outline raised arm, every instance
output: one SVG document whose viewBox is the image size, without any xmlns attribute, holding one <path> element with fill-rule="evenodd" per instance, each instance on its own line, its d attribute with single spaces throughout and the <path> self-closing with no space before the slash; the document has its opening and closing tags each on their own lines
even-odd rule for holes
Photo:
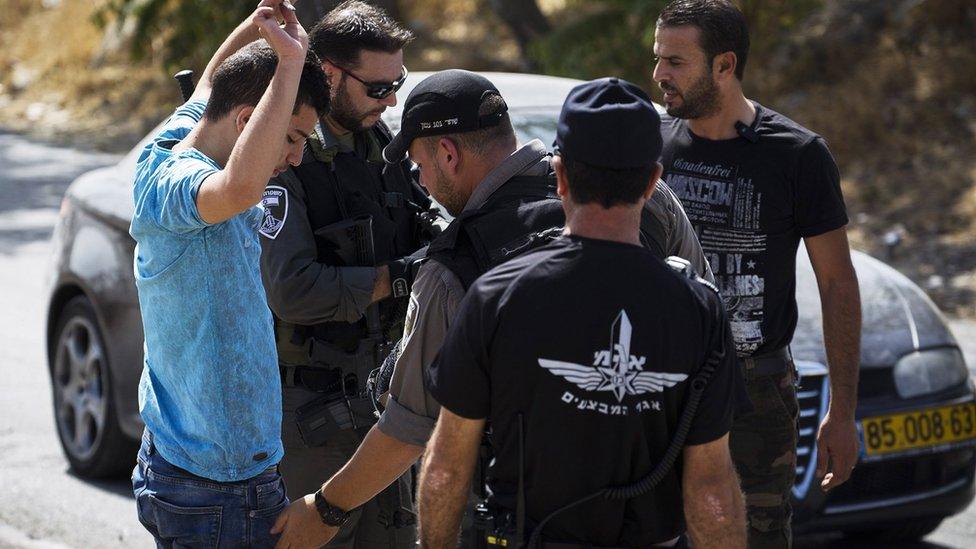
<svg viewBox="0 0 976 549">
<path fill-rule="evenodd" d="M 699 549 L 709 549 L 713 548 L 734 549 L 746 547 L 745 513 L 742 495 L 730 455 L 728 443 L 729 437 L 725 436 L 704 444 L 686 446 L 683 453 L 682 485 L 685 516 L 689 535 L 694 546 Z"/>
<path fill-rule="evenodd" d="M 265 188 L 278 162 L 294 108 L 307 50 L 307 37 L 293 11 L 268 7 L 274 0 L 264 0 L 255 12 L 252 20 L 262 36 L 274 50 L 278 58 L 275 72 L 267 89 L 254 109 L 235 144 L 225 167 L 206 179 L 201 185 L 196 199 L 199 216 L 206 222 L 212 224 L 224 221 L 260 202 Z M 286 23 L 279 27 L 276 16 L 280 13 Z"/>
<path fill-rule="evenodd" d="M 208 98 L 212 88 L 211 79 L 216 68 L 226 59 L 248 44 L 260 38 L 260 35 L 252 14 L 238 25 L 228 36 L 218 48 L 206 66 L 195 88 L 190 100 L 203 99 Z M 272 7 L 281 3 L 280 0 L 265 0 L 259 4 L 259 7 Z M 299 0 L 291 0 L 292 5 Z"/>
<path fill-rule="evenodd" d="M 830 400 L 828 411 L 817 434 L 818 454 L 816 475 L 823 480 L 820 486 L 826 491 L 847 481 L 857 460 L 858 442 L 855 420 L 860 353 L 861 313 L 858 282 L 851 261 L 846 229 L 842 227 L 814 237 L 805 238 L 805 243 L 816 277 L 821 297 L 824 339 L 828 362 L 830 382 Z"/>
</svg>

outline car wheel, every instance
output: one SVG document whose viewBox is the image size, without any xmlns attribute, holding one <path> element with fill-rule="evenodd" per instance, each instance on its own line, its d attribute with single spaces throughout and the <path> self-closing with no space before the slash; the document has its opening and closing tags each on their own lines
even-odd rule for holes
<svg viewBox="0 0 976 549">
<path fill-rule="evenodd" d="M 62 310 L 56 326 L 51 374 L 55 420 L 60 441 L 72 469 L 79 476 L 91 478 L 113 476 L 130 471 L 134 463 L 136 443 L 120 430 L 111 388 L 111 373 L 107 351 L 91 303 L 82 295 L 70 300 Z"/>
<path fill-rule="evenodd" d="M 875 543 L 891 543 L 915 541 L 920 540 L 937 529 L 945 518 L 943 517 L 916 519 L 909 521 L 885 525 L 876 529 L 845 532 L 846 536 L 853 540 Z"/>
</svg>

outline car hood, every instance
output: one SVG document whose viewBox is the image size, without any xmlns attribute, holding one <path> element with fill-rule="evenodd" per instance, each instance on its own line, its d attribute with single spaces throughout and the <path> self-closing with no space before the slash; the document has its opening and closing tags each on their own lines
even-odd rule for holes
<svg viewBox="0 0 976 549">
<path fill-rule="evenodd" d="M 134 211 L 132 184 L 134 177 L 134 166 L 129 166 L 125 159 L 118 164 L 94 170 L 81 175 L 71 184 L 66 192 L 66 197 L 74 205 L 101 219 L 112 226 L 124 231 L 128 231 Z"/>
<path fill-rule="evenodd" d="M 854 251 L 852 257 L 859 283 L 862 305 L 861 368 L 891 367 L 902 356 L 920 349 L 945 346 L 957 346 L 945 320 L 934 304 L 916 284 L 886 264 L 863 253 Z M 826 364 L 823 342 L 821 306 L 818 288 L 805 248 L 801 246 L 797 256 L 797 301 L 799 312 L 798 326 L 791 347 L 796 358 Z"/>
</svg>

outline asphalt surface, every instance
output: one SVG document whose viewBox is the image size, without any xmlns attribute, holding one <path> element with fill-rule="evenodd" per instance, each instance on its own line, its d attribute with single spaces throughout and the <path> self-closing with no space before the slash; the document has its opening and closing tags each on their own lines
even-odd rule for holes
<svg viewBox="0 0 976 549">
<path fill-rule="evenodd" d="M 18 136 L 0 133 L 0 304 L 0 433 L 0 548 L 108 548 L 154 547 L 150 538 L 137 521 L 128 479 L 95 482 L 79 479 L 70 472 L 56 437 L 44 347 L 45 291 L 50 262 L 49 240 L 63 192 L 76 176 L 92 168 L 115 162 L 118 157 L 35 144 Z M 962 548 L 976 545 L 976 505 L 948 520 L 924 542 L 900 546 L 907 548 Z M 976 365 L 976 322 L 952 321 L 952 327 L 964 349 L 971 368 Z M 837 537 L 798 540 L 797 548 L 856 547 Z"/>
</svg>

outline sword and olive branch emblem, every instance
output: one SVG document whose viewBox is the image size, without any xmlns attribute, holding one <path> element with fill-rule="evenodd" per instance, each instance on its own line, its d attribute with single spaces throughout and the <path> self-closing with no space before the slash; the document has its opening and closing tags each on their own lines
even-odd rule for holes
<svg viewBox="0 0 976 549">
<path fill-rule="evenodd" d="M 620 403 L 626 395 L 637 395 L 654 392 L 660 392 L 685 380 L 688 376 L 684 374 L 642 371 L 647 357 L 631 355 L 630 351 L 632 326 L 626 311 L 622 309 L 611 326 L 611 338 L 609 348 L 595 353 L 593 366 L 562 361 L 538 358 L 539 365 L 555 375 L 561 377 L 587 391 L 605 391 L 612 392 Z"/>
</svg>

